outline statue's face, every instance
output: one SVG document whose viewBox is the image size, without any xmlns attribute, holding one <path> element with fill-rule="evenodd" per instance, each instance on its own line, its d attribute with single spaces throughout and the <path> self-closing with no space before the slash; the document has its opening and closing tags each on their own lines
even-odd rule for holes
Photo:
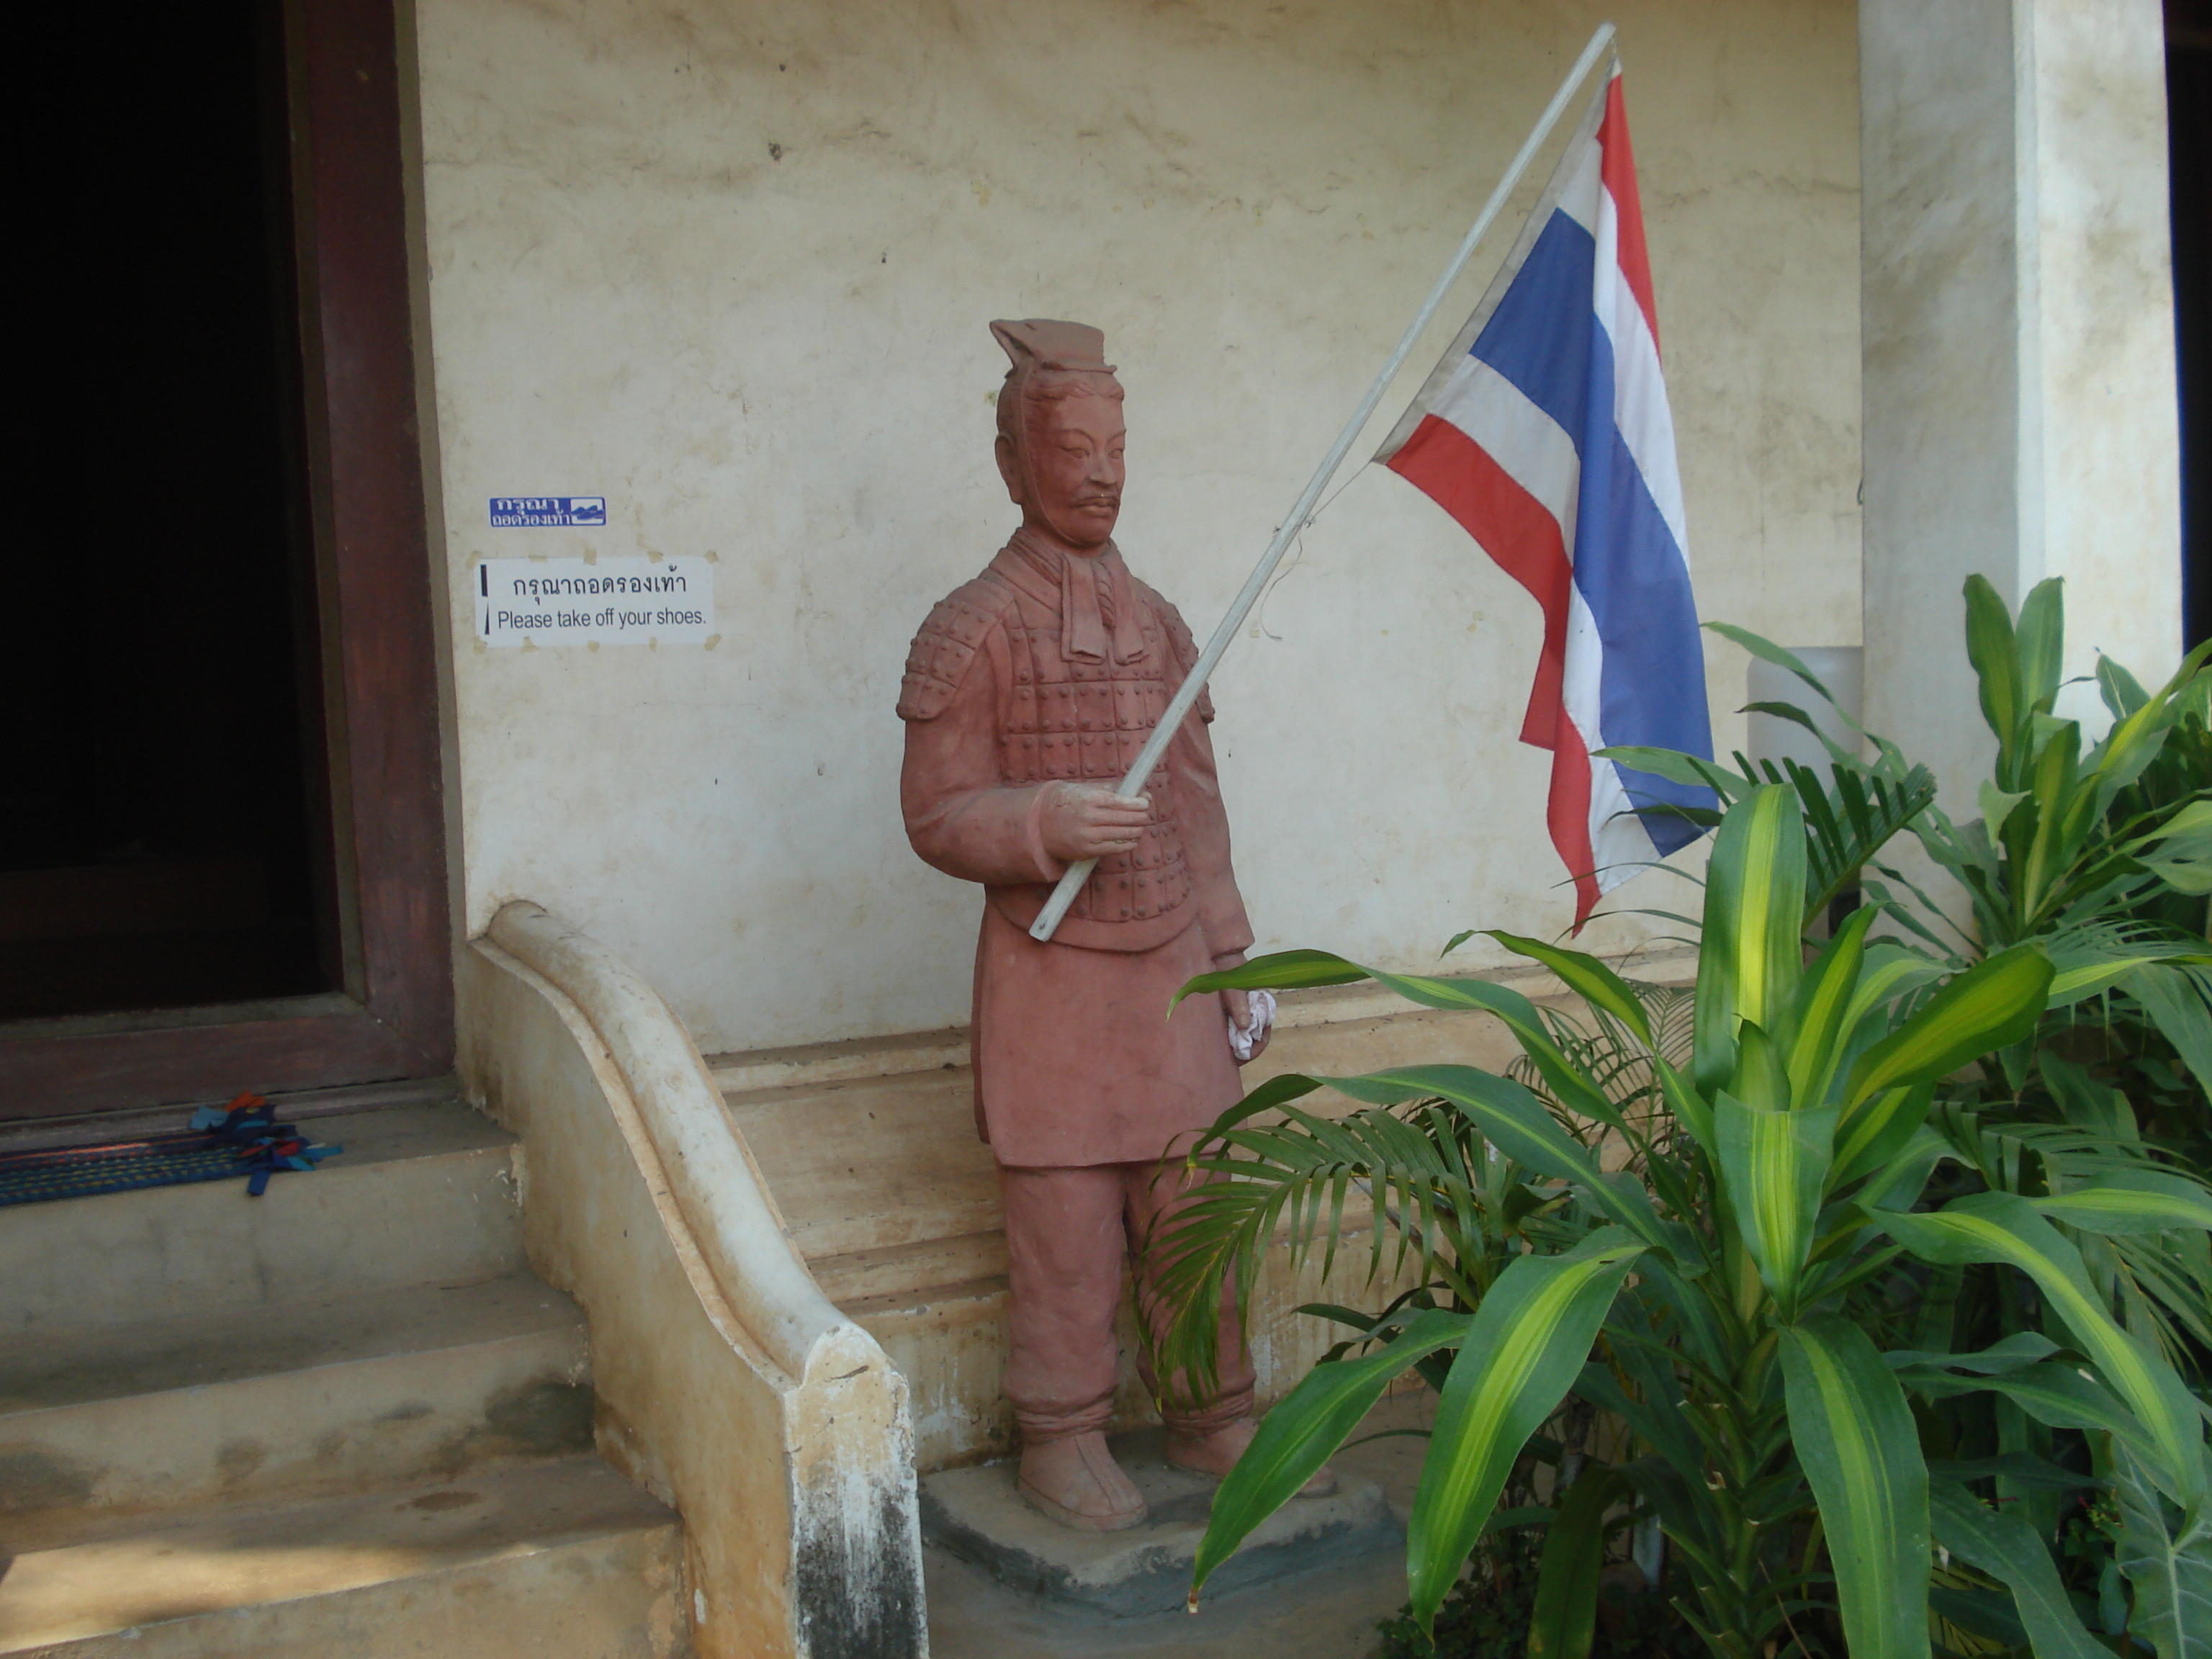
<svg viewBox="0 0 2212 1659">
<path fill-rule="evenodd" d="M 1027 477 L 1021 477 L 1009 445 L 1000 440 L 1000 464 L 1014 500 L 1023 507 L 1024 523 L 1050 532 L 1065 544 L 1085 551 L 1102 546 L 1111 536 L 1116 522 L 1125 476 L 1123 456 L 1126 435 L 1120 399 L 1084 393 L 1065 398 L 1032 399 L 1027 412 Z"/>
</svg>

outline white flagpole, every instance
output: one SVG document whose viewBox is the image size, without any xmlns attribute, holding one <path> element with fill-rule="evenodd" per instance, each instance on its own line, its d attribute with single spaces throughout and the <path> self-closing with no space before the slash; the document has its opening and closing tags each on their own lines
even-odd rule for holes
<svg viewBox="0 0 2212 1659">
<path fill-rule="evenodd" d="M 1556 92 L 1382 368 L 1280 527 L 1116 790 L 1125 799 L 1142 793 L 1147 780 L 1292 541 L 1309 522 L 1312 511 L 1414 345 L 1567 106 L 1574 91 L 1609 46 L 1616 31 L 1610 22 L 1601 24 Z M 1097 862 L 1085 859 L 1069 866 L 1029 931 L 1039 941 L 1049 940 Z"/>
</svg>

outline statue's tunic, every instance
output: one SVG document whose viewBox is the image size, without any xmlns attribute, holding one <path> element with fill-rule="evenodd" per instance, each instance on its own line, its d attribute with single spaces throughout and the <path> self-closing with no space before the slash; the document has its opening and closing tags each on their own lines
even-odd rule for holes
<svg viewBox="0 0 2212 1659">
<path fill-rule="evenodd" d="M 972 1047 L 979 1127 L 1002 1164 L 1067 1167 L 1158 1158 L 1173 1138 L 1203 1127 L 1242 1096 L 1217 997 L 1190 998 L 1167 1017 L 1175 991 L 1221 954 L 1247 949 L 1253 938 L 1236 884 L 1202 696 L 1147 785 L 1152 811 L 1134 850 L 1103 858 L 1050 943 L 1037 943 L 1026 933 L 1066 866 L 1045 853 L 1038 824 L 1043 786 L 1059 779 L 1113 787 L 1126 772 L 1197 655 L 1175 607 L 1130 574 L 1111 544 L 1093 556 L 1072 555 L 1023 530 L 982 573 L 938 605 L 914 641 L 897 710 L 907 729 L 901 798 L 913 847 L 933 866 L 987 889 L 975 970 Z"/>
</svg>

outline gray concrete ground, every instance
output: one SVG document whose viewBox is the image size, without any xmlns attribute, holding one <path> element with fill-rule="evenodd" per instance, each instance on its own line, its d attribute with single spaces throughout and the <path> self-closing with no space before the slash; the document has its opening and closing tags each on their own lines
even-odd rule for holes
<svg viewBox="0 0 2212 1659">
<path fill-rule="evenodd" d="M 1173 1659 L 1369 1659 L 1379 1644 L 1375 1625 L 1401 1605 L 1406 1595 L 1402 1547 L 1386 1546 L 1298 1577 L 1283 1578 L 1205 1601 L 1196 1616 L 1176 1613 L 1115 1618 L 1040 1600 L 998 1582 L 982 1570 L 934 1548 L 925 1551 L 932 1659 L 1110 1659 L 1139 1655 Z M 1335 1460 L 1343 1471 L 1379 1482 L 1402 1525 L 1408 1510 L 1426 1441 L 1401 1435 L 1352 1448 Z M 1425 1389 L 1385 1399 L 1370 1415 L 1360 1433 L 1426 1426 L 1435 1396 Z"/>
</svg>

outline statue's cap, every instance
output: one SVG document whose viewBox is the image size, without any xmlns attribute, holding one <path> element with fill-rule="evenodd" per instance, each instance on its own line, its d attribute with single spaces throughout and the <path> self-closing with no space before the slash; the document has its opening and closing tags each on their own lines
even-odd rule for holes
<svg viewBox="0 0 2212 1659">
<path fill-rule="evenodd" d="M 1048 319 L 1002 320 L 992 321 L 990 329 L 1011 360 L 1010 374 L 1041 369 L 1114 374 L 1114 367 L 1103 362 L 1103 333 L 1097 328 L 1069 321 Z"/>
</svg>

